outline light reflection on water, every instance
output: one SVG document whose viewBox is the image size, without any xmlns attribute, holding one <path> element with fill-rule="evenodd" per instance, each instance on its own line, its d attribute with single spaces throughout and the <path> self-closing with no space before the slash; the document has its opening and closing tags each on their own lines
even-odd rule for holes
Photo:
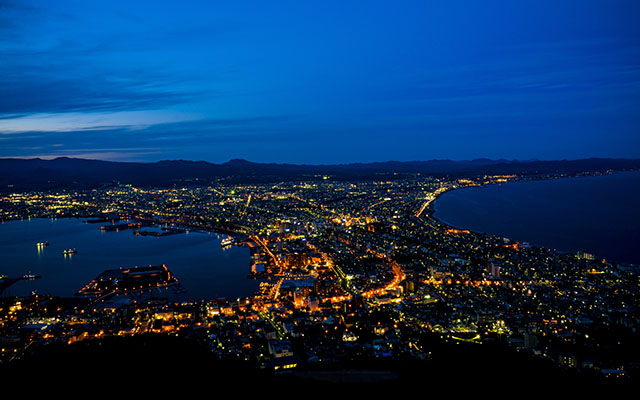
<svg viewBox="0 0 640 400">
<path fill-rule="evenodd" d="M 220 245 L 223 235 L 205 232 L 191 232 L 161 237 L 133 235 L 133 229 L 107 232 L 99 230 L 100 224 L 86 224 L 77 219 L 26 219 L 22 221 L 11 221 L 0 224 L 0 254 L 2 258 L 0 274 L 12 277 L 21 276 L 29 272 L 40 275 L 41 279 L 18 282 L 6 290 L 3 295 L 27 295 L 33 292 L 63 296 L 70 296 L 106 269 L 114 268 L 165 264 L 178 279 L 187 292 L 181 295 L 178 300 L 187 301 L 220 297 L 235 298 L 252 295 L 258 288 L 258 282 L 247 278 L 250 271 L 249 248 L 234 246 L 223 251 Z M 62 255 L 63 250 L 77 248 L 78 254 Z M 49 246 L 39 247 L 36 243 L 49 241 Z"/>
</svg>

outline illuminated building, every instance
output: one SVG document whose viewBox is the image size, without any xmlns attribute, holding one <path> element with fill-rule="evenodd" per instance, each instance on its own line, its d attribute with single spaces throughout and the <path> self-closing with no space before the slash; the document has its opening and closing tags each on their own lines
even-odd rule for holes
<svg viewBox="0 0 640 400">
<path fill-rule="evenodd" d="M 500 279 L 500 266 L 498 265 L 496 265 L 492 262 L 490 265 L 490 274 L 492 278 L 496 279 Z"/>
<path fill-rule="evenodd" d="M 592 254 L 584 252 L 578 252 L 576 255 L 577 258 L 584 260 L 588 260 L 592 261 L 595 260 L 595 256 Z"/>
<path fill-rule="evenodd" d="M 294 293 L 294 305 L 296 308 L 300 308 L 304 306 L 305 300 L 305 294 L 300 290 L 296 290 Z"/>
</svg>

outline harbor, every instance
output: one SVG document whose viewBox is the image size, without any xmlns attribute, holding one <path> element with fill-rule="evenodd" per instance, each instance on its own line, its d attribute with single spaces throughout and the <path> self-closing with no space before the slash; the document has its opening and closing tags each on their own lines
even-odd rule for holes
<svg viewBox="0 0 640 400">
<path fill-rule="evenodd" d="M 236 298 L 251 295 L 258 290 L 259 282 L 246 278 L 251 270 L 250 248 L 237 245 L 222 247 L 220 243 L 227 235 L 201 231 L 190 227 L 163 225 L 141 229 L 158 232 L 158 236 L 152 235 L 133 235 L 136 230 L 104 231 L 98 228 L 103 224 L 84 223 L 85 219 L 36 219 L 10 222 L 0 225 L 0 249 L 5 255 L 5 262 L 1 274 L 10 277 L 19 277 L 30 271 L 42 277 L 33 281 L 21 280 L 6 286 L 3 296 L 26 296 L 34 293 L 67 297 L 72 296 L 80 289 L 107 269 L 129 268 L 135 265 L 144 266 L 165 264 L 180 280 L 180 284 L 187 291 L 179 295 L 180 300 L 203 299 L 214 299 L 218 297 Z M 76 249 L 76 254 L 62 255 L 63 251 Z M 162 289 L 164 294 L 174 294 L 174 289 Z M 49 241 L 49 245 L 41 247 L 35 244 Z"/>
<path fill-rule="evenodd" d="M 78 291 L 75 295 L 92 298 L 98 298 L 110 295 L 126 293 L 141 293 L 145 291 L 150 291 L 154 289 L 173 288 L 175 293 L 183 293 L 187 291 L 179 284 L 178 280 L 169 270 L 165 264 L 159 266 L 137 267 L 130 268 L 110 269 L 106 270 Z"/>
</svg>

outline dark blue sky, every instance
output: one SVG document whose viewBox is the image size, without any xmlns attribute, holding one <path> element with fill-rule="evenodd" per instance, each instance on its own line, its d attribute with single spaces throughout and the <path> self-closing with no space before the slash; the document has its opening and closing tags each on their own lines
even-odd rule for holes
<svg viewBox="0 0 640 400">
<path fill-rule="evenodd" d="M 136 1 L 0 0 L 0 157 L 42 157 L 73 156 L 113 160 L 155 161 L 165 159 L 187 159 L 223 162 L 236 157 L 260 162 L 323 163 L 473 158 L 546 159 L 597 157 L 640 158 L 640 2 L 636 0 L 400 1 L 182 1 L 178 2 Z"/>
</svg>

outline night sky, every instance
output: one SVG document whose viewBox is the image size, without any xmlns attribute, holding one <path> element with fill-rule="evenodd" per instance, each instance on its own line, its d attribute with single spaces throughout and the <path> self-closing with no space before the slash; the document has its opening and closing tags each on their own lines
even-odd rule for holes
<svg viewBox="0 0 640 400">
<path fill-rule="evenodd" d="M 109 160 L 148 161 L 183 159 L 222 162 L 239 157 L 258 162 L 319 164 L 400 160 L 499 158 L 514 159 L 572 159 L 590 157 L 640 158 L 640 0 L 372 1 L 178 1 L 0 0 L 0 157 L 78 157 Z"/>
</svg>

